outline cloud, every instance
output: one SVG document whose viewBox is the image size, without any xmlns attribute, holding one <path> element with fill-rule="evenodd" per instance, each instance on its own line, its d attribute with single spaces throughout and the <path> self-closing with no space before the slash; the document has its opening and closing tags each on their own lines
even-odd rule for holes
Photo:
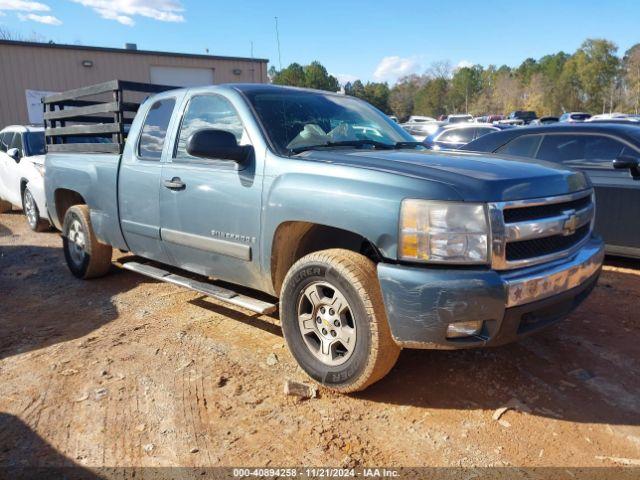
<svg viewBox="0 0 640 480">
<path fill-rule="evenodd" d="M 373 79 L 380 81 L 385 81 L 394 82 L 400 78 L 416 72 L 420 69 L 420 64 L 416 58 L 405 58 L 397 56 L 389 56 L 382 59 L 377 66 L 373 74 Z"/>
<path fill-rule="evenodd" d="M 77 3 L 92 9 L 103 18 L 109 20 L 114 20 L 124 25 L 131 26 L 135 25 L 134 16 L 140 16 L 164 22 L 183 22 L 184 20 L 182 13 L 184 9 L 181 3 L 177 0 L 71 0 Z"/>
<path fill-rule="evenodd" d="M 50 11 L 50 7 L 47 5 L 39 2 L 24 0 L 0 0 L 0 10 L 8 10 L 32 12 L 46 12 Z"/>
<path fill-rule="evenodd" d="M 39 15 L 31 13 L 25 14 L 19 13 L 18 18 L 22 21 L 26 21 L 30 20 L 36 22 L 49 25 L 57 26 L 62 24 L 62 21 L 54 16 L 48 15 Z"/>
<path fill-rule="evenodd" d="M 456 69 L 467 68 L 473 67 L 474 65 L 473 63 L 467 60 L 460 60 L 456 66 Z"/>
</svg>

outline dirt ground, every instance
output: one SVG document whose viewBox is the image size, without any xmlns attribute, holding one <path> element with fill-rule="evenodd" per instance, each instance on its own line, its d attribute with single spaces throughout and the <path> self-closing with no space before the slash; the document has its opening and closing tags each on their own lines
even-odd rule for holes
<svg viewBox="0 0 640 480">
<path fill-rule="evenodd" d="M 321 389 L 318 398 L 302 401 L 283 395 L 285 379 L 306 380 L 285 347 L 277 318 L 234 309 L 173 285 L 160 283 L 115 267 L 108 277 L 91 281 L 77 281 L 66 269 L 58 233 L 31 233 L 19 211 L 0 216 L 0 465 L 165 466 L 487 466 L 640 466 L 640 262 L 608 259 L 599 284 L 589 299 L 566 321 L 520 343 L 495 349 L 471 351 L 403 351 L 397 365 L 385 379 L 359 395 L 342 396 Z M 510 403 L 516 406 L 494 421 L 494 411 Z"/>
</svg>

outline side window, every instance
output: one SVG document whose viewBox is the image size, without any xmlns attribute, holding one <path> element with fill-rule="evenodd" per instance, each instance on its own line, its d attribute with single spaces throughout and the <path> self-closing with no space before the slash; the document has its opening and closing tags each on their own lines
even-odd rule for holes
<svg viewBox="0 0 640 480">
<path fill-rule="evenodd" d="M 195 132 L 202 129 L 214 129 L 228 131 L 234 135 L 239 145 L 246 145 L 250 144 L 248 136 L 235 109 L 227 99 L 218 95 L 199 95 L 191 98 L 183 117 L 178 136 L 174 158 L 178 161 L 189 161 L 196 158 L 187 153 L 186 148 L 187 139 Z M 198 158 L 197 161 L 209 161 Z"/>
<path fill-rule="evenodd" d="M 9 149 L 14 148 L 18 149 L 20 156 L 23 156 L 23 147 L 22 134 L 18 132 L 17 131 L 14 135 L 10 145 L 9 144 Z"/>
<path fill-rule="evenodd" d="M 474 128 L 463 128 L 459 129 L 454 129 L 443 132 L 437 140 L 438 142 L 459 143 L 469 143 L 473 138 L 474 132 Z"/>
<path fill-rule="evenodd" d="M 509 155 L 527 157 L 534 157 L 540 143 L 541 135 L 524 135 L 515 138 L 495 151 L 495 153 L 499 153 Z"/>
<path fill-rule="evenodd" d="M 598 168 L 612 169 L 611 161 L 623 153 L 627 147 L 619 141 L 609 137 L 597 135 L 547 135 L 542 143 L 537 157 L 544 160 L 548 160 L 562 163 L 569 167 Z"/>
<path fill-rule="evenodd" d="M 167 98 L 158 101 L 153 104 L 148 113 L 140 135 L 138 150 L 138 154 L 141 158 L 149 160 L 160 160 L 161 158 L 168 127 L 175 104 L 175 99 L 171 98 Z"/>
<path fill-rule="evenodd" d="M 497 131 L 496 129 L 492 128 L 482 127 L 478 127 L 480 128 L 476 128 L 476 133 L 475 138 L 479 138 L 487 134 Z"/>
</svg>

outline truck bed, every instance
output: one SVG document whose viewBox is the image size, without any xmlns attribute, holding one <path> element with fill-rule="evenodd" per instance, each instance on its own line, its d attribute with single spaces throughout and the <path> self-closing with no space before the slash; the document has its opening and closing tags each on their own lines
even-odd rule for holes
<svg viewBox="0 0 640 480">
<path fill-rule="evenodd" d="M 46 144 L 48 152 L 67 152 L 122 153 L 129 126 L 142 101 L 149 94 L 165 91 L 177 87 L 118 80 L 113 80 L 99 84 L 80 88 L 45 97 L 43 101 Z"/>
</svg>

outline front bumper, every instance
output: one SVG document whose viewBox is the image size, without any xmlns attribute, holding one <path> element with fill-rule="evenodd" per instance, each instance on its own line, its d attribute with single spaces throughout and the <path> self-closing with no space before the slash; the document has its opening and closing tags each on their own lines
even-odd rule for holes
<svg viewBox="0 0 640 480">
<path fill-rule="evenodd" d="M 426 268 L 380 263 L 378 267 L 378 275 L 388 320 L 394 340 L 400 345 L 407 348 L 455 349 L 500 345 L 515 341 L 562 319 L 586 298 L 597 282 L 604 256 L 604 247 L 600 238 L 592 237 L 578 252 L 562 260 L 515 271 L 502 272 L 486 269 L 455 269 L 439 267 Z M 478 335 L 462 338 L 447 338 L 447 326 L 453 322 L 484 321 L 482 330 Z"/>
</svg>

